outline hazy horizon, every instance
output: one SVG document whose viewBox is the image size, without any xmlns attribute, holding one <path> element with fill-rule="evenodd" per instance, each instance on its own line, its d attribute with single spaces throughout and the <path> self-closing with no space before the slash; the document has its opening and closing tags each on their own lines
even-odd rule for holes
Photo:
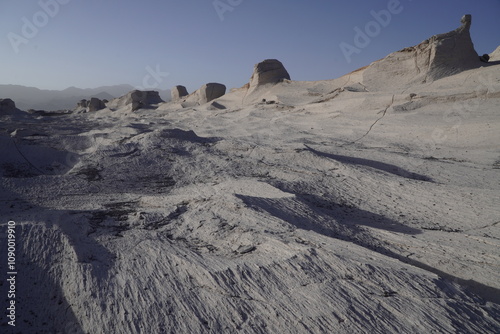
<svg viewBox="0 0 500 334">
<path fill-rule="evenodd" d="M 334 79 L 405 47 L 415 45 L 435 34 L 444 33 L 459 27 L 462 14 L 473 14 L 471 33 L 476 50 L 480 54 L 493 52 L 500 43 L 491 32 L 499 30 L 500 0 L 484 0 L 480 2 L 446 0 L 441 2 L 402 0 L 364 1 L 353 3 L 301 3 L 233 0 L 180 2 L 174 1 L 160 2 L 156 1 L 116 3 L 111 4 L 94 0 L 42 0 L 31 3 L 8 1 L 0 4 L 0 21 L 3 73 L 0 83 L 54 90 L 62 90 L 73 87 L 84 89 L 125 84 L 138 88 L 164 90 L 180 84 L 193 91 L 208 82 L 221 82 L 229 88 L 240 87 L 248 81 L 254 65 L 264 59 L 275 58 L 283 62 L 293 80 L 308 81 Z"/>
</svg>

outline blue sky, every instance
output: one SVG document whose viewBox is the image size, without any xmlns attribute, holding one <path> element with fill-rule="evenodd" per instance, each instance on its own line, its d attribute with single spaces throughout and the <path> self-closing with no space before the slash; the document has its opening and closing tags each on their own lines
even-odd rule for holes
<svg viewBox="0 0 500 334">
<path fill-rule="evenodd" d="M 0 84 L 17 84 L 47 89 L 62 89 L 72 86 L 87 88 L 125 83 L 146 88 L 166 89 L 178 84 L 185 85 L 190 92 L 209 82 L 221 82 L 230 88 L 243 86 L 250 78 L 254 64 L 268 58 L 281 59 L 293 80 L 314 80 L 333 79 L 405 47 L 414 45 L 435 34 L 446 32 L 458 28 L 462 14 L 473 14 L 472 37 L 478 54 L 491 53 L 500 43 L 500 0 L 359 0 L 355 1 L 299 0 L 156 0 L 130 1 L 82 0 L 40 0 L 34 1 L 0 0 Z M 355 46 L 356 26 L 363 32 L 367 26 L 372 28 L 371 36 L 347 59 L 339 45 L 343 43 Z M 371 11 L 391 13 L 390 19 L 383 17 L 382 24 L 376 22 Z"/>
</svg>

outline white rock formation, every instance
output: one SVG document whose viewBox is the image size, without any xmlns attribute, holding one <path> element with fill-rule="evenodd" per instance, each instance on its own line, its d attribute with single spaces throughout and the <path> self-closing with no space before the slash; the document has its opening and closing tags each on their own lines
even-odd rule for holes
<svg viewBox="0 0 500 334">
<path fill-rule="evenodd" d="M 262 100 L 264 98 L 269 99 L 269 97 L 266 93 L 273 86 L 285 80 L 290 80 L 290 76 L 288 72 L 280 61 L 275 59 L 267 59 L 255 65 L 254 64 L 254 69 L 249 82 L 241 88 L 245 91 L 244 103 L 255 103 Z"/>
<path fill-rule="evenodd" d="M 102 109 L 106 108 L 104 101 L 94 97 L 92 97 L 88 103 L 88 105 L 87 107 L 89 112 L 97 111 Z"/>
<path fill-rule="evenodd" d="M 225 95 L 226 90 L 226 86 L 222 84 L 218 83 L 209 83 L 204 85 L 199 89 L 182 99 L 180 101 L 183 107 L 190 107 L 205 104 Z"/>
<path fill-rule="evenodd" d="M 184 97 L 189 95 L 187 90 L 185 86 L 179 85 L 177 85 L 171 89 L 171 98 L 174 102 L 179 100 Z"/>
<path fill-rule="evenodd" d="M 16 222 L 16 328 L 2 327 L 2 333 L 177 333 L 312 333 L 497 333 L 500 326 L 500 292 L 499 269 L 500 119 L 497 114 L 500 98 L 500 65 L 493 63 L 425 84 L 408 82 L 406 91 L 380 88 L 374 93 L 363 86 L 363 69 L 337 79 L 314 82 L 287 81 L 259 86 L 258 103 L 242 103 L 249 87 L 240 88 L 204 105 L 181 110 L 180 103 L 166 103 L 146 113 L 129 113 L 132 102 L 147 101 L 147 94 L 130 94 L 114 101 L 125 112 L 100 112 L 54 117 L 49 120 L 30 114 L 20 118 L 0 114 L 0 185 L 1 193 L 0 258 L 7 263 L 6 233 L 9 219 Z M 9 284 L 0 282 L 0 307 L 6 310 Z M 395 72 L 394 80 L 409 79 Z M 191 94 L 193 105 L 200 96 Z"/>
<path fill-rule="evenodd" d="M 78 113 L 87 112 L 93 112 L 107 108 L 106 107 L 106 100 L 101 100 L 98 98 L 93 97 L 89 100 L 83 99 L 78 102 L 77 105 L 73 111 Z"/>
<path fill-rule="evenodd" d="M 289 74 L 281 62 L 275 59 L 268 59 L 255 65 L 253 73 L 250 79 L 249 85 L 250 89 L 263 85 L 268 84 L 272 84 L 280 82 L 285 79 L 290 80 L 290 76 Z"/>
<path fill-rule="evenodd" d="M 200 105 L 201 104 L 207 103 L 209 102 L 224 95 L 226 91 L 226 86 L 222 84 L 216 83 L 210 83 L 203 85 L 197 92 L 198 97 Z"/>
<path fill-rule="evenodd" d="M 475 50 L 470 35 L 471 15 L 464 15 L 461 20 L 462 25 L 457 29 L 447 33 L 434 36 L 416 46 L 409 47 L 389 55 L 384 59 L 374 62 L 363 72 L 363 83 L 371 91 L 383 88 L 398 88 L 411 83 L 417 83 L 430 82 L 480 66 L 479 56 Z"/>
<path fill-rule="evenodd" d="M 490 56 L 490 61 L 500 61 L 500 46 L 488 56 Z"/>
<path fill-rule="evenodd" d="M 144 108 L 149 108 L 154 105 L 164 102 L 157 91 L 146 91 L 134 90 L 121 97 L 118 98 L 111 101 L 106 106 L 111 109 L 118 109 L 130 105 L 133 112 L 134 111 Z"/>
</svg>

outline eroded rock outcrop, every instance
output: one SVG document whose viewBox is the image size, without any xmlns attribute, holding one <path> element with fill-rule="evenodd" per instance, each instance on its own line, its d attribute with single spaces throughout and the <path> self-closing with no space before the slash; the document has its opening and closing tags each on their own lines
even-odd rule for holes
<svg viewBox="0 0 500 334">
<path fill-rule="evenodd" d="M 15 103 L 12 99 L 8 98 L 4 98 L 6 99 L 0 99 L 0 113 L 7 113 L 12 112 L 18 110 L 16 107 Z"/>
<path fill-rule="evenodd" d="M 371 64 L 363 73 L 363 83 L 371 90 L 389 89 L 404 86 L 408 84 L 430 82 L 474 68 L 481 66 L 479 56 L 475 50 L 470 35 L 470 29 L 472 20 L 471 15 L 464 15 L 461 20 L 462 26 L 448 33 L 436 35 L 416 46 L 409 47 L 389 55 L 385 58 Z"/>
<path fill-rule="evenodd" d="M 85 99 L 80 100 L 77 104 L 77 108 L 80 109 L 86 109 L 88 105 L 88 101 Z"/>
<path fill-rule="evenodd" d="M 121 97 L 118 98 L 111 101 L 106 106 L 111 109 L 118 109 L 130 105 L 133 112 L 140 109 L 151 108 L 155 105 L 164 102 L 157 91 L 144 91 L 134 90 Z"/>
<path fill-rule="evenodd" d="M 490 54 L 489 55 L 490 59 L 488 60 L 493 61 L 500 61 L 500 45 L 497 49 Z"/>
<path fill-rule="evenodd" d="M 92 97 L 88 103 L 88 104 L 87 108 L 89 112 L 97 111 L 106 108 L 105 102 L 97 98 L 93 97 L 93 99 Z"/>
<path fill-rule="evenodd" d="M 274 84 L 282 81 L 285 79 L 290 80 L 290 76 L 289 74 L 281 62 L 275 59 L 268 59 L 255 65 L 253 73 L 250 79 L 249 86 L 250 89 L 255 88 L 262 85 L 269 84 Z"/>
<path fill-rule="evenodd" d="M 187 90 L 185 86 L 179 85 L 177 85 L 171 89 L 171 97 L 172 101 L 177 101 L 184 97 L 189 95 Z"/>
<path fill-rule="evenodd" d="M 93 97 L 89 100 L 83 99 L 78 102 L 77 107 L 73 110 L 76 112 L 93 112 L 107 108 L 106 107 L 106 100 L 101 100 L 97 98 Z"/>
<path fill-rule="evenodd" d="M 291 80 L 288 72 L 280 61 L 275 59 L 267 59 L 255 65 L 254 64 L 254 69 L 249 82 L 240 89 L 245 91 L 244 103 L 254 103 L 261 100 L 266 91 L 274 85 L 287 80 Z"/>
<path fill-rule="evenodd" d="M 17 108 L 15 103 L 12 99 L 8 98 L 2 98 L 4 99 L 0 99 L 0 117 L 2 118 L 2 122 L 3 122 L 7 119 L 14 117 L 19 117 L 23 118 L 26 117 L 27 113 Z"/>
<path fill-rule="evenodd" d="M 207 103 L 216 99 L 224 95 L 226 91 L 226 86 L 222 84 L 216 83 L 209 83 L 204 85 L 197 91 L 198 99 L 199 103 L 202 104 Z"/>
<path fill-rule="evenodd" d="M 190 107 L 205 104 L 225 95 L 226 91 L 226 86 L 222 84 L 218 83 L 207 83 L 197 90 L 191 94 L 180 100 L 183 107 Z"/>
</svg>

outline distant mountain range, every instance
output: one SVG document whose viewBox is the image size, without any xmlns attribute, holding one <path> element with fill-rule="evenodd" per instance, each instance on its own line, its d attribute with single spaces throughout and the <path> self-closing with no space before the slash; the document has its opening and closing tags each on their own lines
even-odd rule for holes
<svg viewBox="0 0 500 334">
<path fill-rule="evenodd" d="M 135 89 L 132 85 L 124 84 L 123 85 L 105 86 L 89 89 L 84 89 L 72 87 L 62 90 L 42 90 L 37 88 L 18 85 L 0 85 L 0 98 L 9 98 L 15 101 L 16 107 L 22 110 L 27 110 L 31 109 L 51 111 L 69 109 L 73 109 L 81 99 L 89 99 L 93 97 L 110 100 L 114 98 L 122 96 Z M 170 100 L 170 90 L 158 90 L 163 100 Z"/>
</svg>

